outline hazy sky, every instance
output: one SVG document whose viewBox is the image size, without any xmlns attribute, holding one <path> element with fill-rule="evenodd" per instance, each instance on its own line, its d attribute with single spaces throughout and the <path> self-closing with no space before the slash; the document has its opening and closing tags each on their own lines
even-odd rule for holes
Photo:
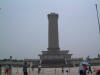
<svg viewBox="0 0 100 75">
<path fill-rule="evenodd" d="M 98 3 L 99 7 L 99 12 L 100 10 L 100 1 L 92 0 L 0 0 L 0 8 L 2 8 L 0 11 L 0 58 L 9 58 L 9 56 L 13 56 L 13 58 L 23 59 L 24 58 L 38 58 L 38 54 L 40 54 L 42 50 L 47 50 L 48 46 L 48 21 L 47 14 L 51 13 L 49 12 L 54 12 L 59 14 L 59 41 L 60 49 L 63 50 L 68 50 L 73 54 L 72 58 L 79 57 L 87 57 L 88 55 L 91 57 L 96 57 L 99 52 L 100 54 L 100 37 L 97 23 L 97 19 L 95 5 L 93 4 Z"/>
</svg>

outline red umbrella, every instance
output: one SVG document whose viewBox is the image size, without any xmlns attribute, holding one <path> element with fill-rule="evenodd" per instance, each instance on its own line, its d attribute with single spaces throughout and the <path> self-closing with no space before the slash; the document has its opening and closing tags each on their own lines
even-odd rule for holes
<svg viewBox="0 0 100 75">
<path fill-rule="evenodd" d="M 94 68 L 94 72 L 100 72 L 100 68 Z"/>
</svg>

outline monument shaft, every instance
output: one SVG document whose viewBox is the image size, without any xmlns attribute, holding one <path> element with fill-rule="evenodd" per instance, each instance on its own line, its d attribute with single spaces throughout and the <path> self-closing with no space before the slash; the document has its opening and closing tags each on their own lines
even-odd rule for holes
<svg viewBox="0 0 100 75">
<path fill-rule="evenodd" d="M 48 50 L 59 50 L 59 41 L 58 38 L 59 40 L 58 35 L 58 14 L 52 13 L 50 14 L 48 14 Z"/>
</svg>

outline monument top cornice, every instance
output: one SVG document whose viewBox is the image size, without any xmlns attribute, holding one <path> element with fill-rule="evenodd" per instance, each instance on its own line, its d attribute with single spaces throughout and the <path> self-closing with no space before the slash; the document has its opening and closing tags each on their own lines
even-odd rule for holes
<svg viewBox="0 0 100 75">
<path fill-rule="evenodd" d="M 58 14 L 54 12 L 50 12 L 52 13 L 48 14 L 48 16 L 58 16 Z"/>
</svg>

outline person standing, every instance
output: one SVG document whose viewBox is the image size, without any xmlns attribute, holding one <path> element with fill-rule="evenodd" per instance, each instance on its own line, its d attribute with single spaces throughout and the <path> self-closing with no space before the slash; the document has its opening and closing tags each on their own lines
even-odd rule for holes
<svg viewBox="0 0 100 75">
<path fill-rule="evenodd" d="M 28 66 L 26 61 L 25 63 L 24 61 L 23 70 L 24 75 L 28 75 L 27 70 Z"/>
<path fill-rule="evenodd" d="M 83 67 L 84 70 L 83 75 L 87 75 L 86 70 L 87 72 L 87 65 L 84 64 Z"/>
<path fill-rule="evenodd" d="M 62 73 L 64 73 L 64 66 L 62 66 Z"/>
<path fill-rule="evenodd" d="M 31 66 L 32 70 L 33 72 L 34 70 L 34 65 Z"/>
<path fill-rule="evenodd" d="M 0 75 L 2 74 L 2 67 L 0 63 Z"/>
<path fill-rule="evenodd" d="M 9 67 L 6 63 L 5 68 L 5 75 L 9 75 L 8 74 Z"/>
<path fill-rule="evenodd" d="M 68 75 L 68 70 L 66 70 L 66 73 L 65 71 L 64 75 Z"/>
<path fill-rule="evenodd" d="M 82 63 L 79 67 L 79 71 L 80 75 L 83 75 L 83 69 L 84 71 Z"/>
<path fill-rule="evenodd" d="M 39 63 L 38 68 L 38 73 L 40 73 L 41 69 L 41 65 Z"/>
<path fill-rule="evenodd" d="M 9 73 L 8 71 L 9 75 L 12 75 L 12 68 L 10 64 L 9 66 Z"/>
</svg>

